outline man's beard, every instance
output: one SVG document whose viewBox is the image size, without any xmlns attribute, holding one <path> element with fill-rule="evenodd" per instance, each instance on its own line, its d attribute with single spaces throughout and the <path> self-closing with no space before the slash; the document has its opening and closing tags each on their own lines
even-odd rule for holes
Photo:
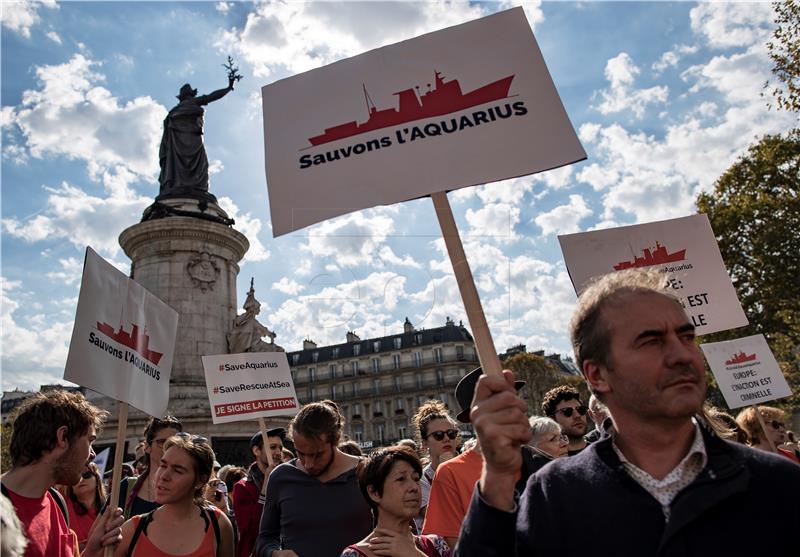
<svg viewBox="0 0 800 557">
<path fill-rule="evenodd" d="M 319 473 L 315 474 L 314 477 L 318 477 L 323 475 L 331 466 L 332 465 L 336 455 L 336 449 L 334 448 L 331 452 L 331 456 L 328 462 Z"/>
<path fill-rule="evenodd" d="M 54 476 L 57 484 L 72 486 L 79 482 L 81 474 L 86 468 L 87 461 L 79 463 L 77 458 L 77 448 L 73 444 L 57 462 L 54 467 Z"/>
</svg>

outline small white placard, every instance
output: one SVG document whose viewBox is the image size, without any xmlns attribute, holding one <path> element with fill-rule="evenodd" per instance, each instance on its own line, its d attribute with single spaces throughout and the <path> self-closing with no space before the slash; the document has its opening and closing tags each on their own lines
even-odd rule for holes
<svg viewBox="0 0 800 557">
<path fill-rule="evenodd" d="M 700 345 L 729 408 L 733 409 L 750 405 L 755 405 L 785 397 L 791 396 L 792 392 L 764 336 L 760 334 L 727 341 L 702 344 Z"/>
<path fill-rule="evenodd" d="M 299 405 L 285 352 L 256 352 L 250 353 L 202 356 L 202 358 L 211 408 L 212 420 L 214 424 L 256 419 L 260 417 L 291 416 L 298 412 Z"/>
<path fill-rule="evenodd" d="M 745 326 L 748 322 L 725 266 L 707 216 L 700 214 L 691 216 L 649 223 L 581 233 L 559 236 L 564 259 L 576 292 L 580 294 L 591 278 L 628 268 L 656 266 L 667 273 L 669 285 L 680 299 L 699 335 Z"/>
<path fill-rule="evenodd" d="M 160 417 L 166 413 L 169 399 L 169 386 L 178 322 L 177 312 L 137 283 L 126 276 L 87 246 L 84 269 L 73 331 L 64 374 L 65 379 L 131 405 L 152 416 Z"/>
</svg>

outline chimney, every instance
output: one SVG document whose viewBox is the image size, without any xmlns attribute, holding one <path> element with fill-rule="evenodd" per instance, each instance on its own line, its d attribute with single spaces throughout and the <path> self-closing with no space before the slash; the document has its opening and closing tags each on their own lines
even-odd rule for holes
<svg viewBox="0 0 800 557">
<path fill-rule="evenodd" d="M 346 340 L 348 343 L 352 343 L 359 342 L 361 341 L 360 337 L 354 332 L 350 331 L 348 331 L 346 335 Z"/>
<path fill-rule="evenodd" d="M 410 333 L 414 331 L 414 328 L 408 317 L 405 318 L 404 327 L 404 333 Z"/>
<path fill-rule="evenodd" d="M 317 348 L 317 344 L 313 341 L 309 339 L 305 339 L 303 342 L 303 348 L 304 350 Z"/>
</svg>

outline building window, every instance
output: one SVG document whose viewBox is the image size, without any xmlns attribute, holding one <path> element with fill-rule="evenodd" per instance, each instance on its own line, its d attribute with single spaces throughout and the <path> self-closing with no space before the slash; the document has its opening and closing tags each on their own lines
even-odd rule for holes
<svg viewBox="0 0 800 557">
<path fill-rule="evenodd" d="M 402 346 L 402 341 L 401 337 L 395 337 L 393 340 L 394 344 L 394 348 L 399 350 Z"/>
<path fill-rule="evenodd" d="M 352 416 L 353 418 L 361 416 L 362 412 L 361 403 L 357 403 L 352 405 Z"/>
<path fill-rule="evenodd" d="M 421 345 L 423 341 L 423 335 L 420 333 L 418 333 L 414 335 L 414 344 L 419 345 Z"/>
<path fill-rule="evenodd" d="M 448 393 L 441 393 L 439 397 L 442 402 L 447 406 L 449 407 L 449 403 L 450 397 Z"/>
<path fill-rule="evenodd" d="M 393 379 L 394 385 L 395 390 L 399 391 L 401 388 L 401 379 L 399 376 L 395 376 Z"/>
<path fill-rule="evenodd" d="M 417 374 L 415 375 L 416 385 L 418 389 L 422 388 L 423 381 L 422 376 L 421 374 Z M 420 405 L 422 404 L 418 404 L 418 406 Z"/>
<path fill-rule="evenodd" d="M 356 356 L 360 355 L 360 344 L 354 344 L 353 347 L 353 354 Z"/>
<path fill-rule="evenodd" d="M 381 341 L 374 341 L 373 344 L 373 352 L 375 353 L 380 352 L 381 348 Z"/>
<path fill-rule="evenodd" d="M 400 369 L 401 365 L 401 359 L 400 355 L 396 354 L 394 355 L 393 356 L 393 365 L 394 369 Z"/>
<path fill-rule="evenodd" d="M 372 360 L 372 364 L 373 372 L 377 372 L 376 373 L 380 371 L 380 362 L 378 358 L 373 358 Z"/>
<path fill-rule="evenodd" d="M 336 398 L 335 385 L 336 384 L 331 384 L 330 387 L 330 397 L 333 401 Z"/>
<path fill-rule="evenodd" d="M 443 362 L 442 349 L 440 348 L 435 348 L 434 350 L 434 354 L 435 360 L 438 364 Z"/>
<path fill-rule="evenodd" d="M 315 391 L 314 387 L 310 387 L 309 390 L 309 399 L 312 401 L 316 400 L 315 399 Z"/>
<path fill-rule="evenodd" d="M 297 365 L 299 361 L 300 354 L 299 354 L 295 353 L 297 354 L 292 354 L 292 363 L 293 365 Z"/>
<path fill-rule="evenodd" d="M 437 369 L 436 372 L 437 378 L 437 382 L 438 386 L 443 386 L 444 384 L 444 377 L 443 370 L 441 369 Z"/>
<path fill-rule="evenodd" d="M 338 367 L 334 364 L 332 364 L 329 366 L 330 378 L 336 378 L 336 367 Z"/>
<path fill-rule="evenodd" d="M 358 364 L 356 361 L 352 361 L 354 362 L 351 362 L 351 370 L 353 375 L 357 375 L 358 371 Z"/>
<path fill-rule="evenodd" d="M 422 352 L 415 352 L 414 355 L 414 360 L 416 367 L 421 367 L 422 363 Z"/>
<path fill-rule="evenodd" d="M 332 348 L 332 359 L 335 359 L 339 357 L 339 347 L 336 347 Z"/>
<path fill-rule="evenodd" d="M 384 424 L 375 424 L 373 427 L 374 435 L 375 439 L 382 445 L 384 441 Z"/>
<path fill-rule="evenodd" d="M 397 398 L 395 402 L 395 410 L 399 411 L 403 411 L 407 408 L 406 407 L 405 399 L 401 398 Z"/>
<path fill-rule="evenodd" d="M 374 394 L 379 394 L 380 388 L 380 380 L 378 379 L 374 379 L 373 382 L 373 390 Z"/>
<path fill-rule="evenodd" d="M 459 344 L 456 348 L 457 359 L 459 360 L 463 360 L 464 358 L 464 347 L 460 345 Z"/>
<path fill-rule="evenodd" d="M 406 427 L 404 426 L 398 426 L 397 430 L 398 432 L 398 437 L 402 439 L 405 438 L 406 438 Z"/>
<path fill-rule="evenodd" d="M 314 382 L 316 377 L 315 370 L 315 368 L 314 367 L 310 367 L 309 370 L 309 380 L 312 382 Z"/>
<path fill-rule="evenodd" d="M 313 352 L 312 355 L 312 362 L 314 363 L 318 362 L 319 356 L 319 352 Z"/>
<path fill-rule="evenodd" d="M 356 442 L 361 443 L 363 442 L 363 424 L 353 425 L 353 430 L 354 438 Z"/>
<path fill-rule="evenodd" d="M 357 394 L 357 385 L 354 381 L 354 383 L 351 383 L 351 395 L 355 397 Z"/>
</svg>

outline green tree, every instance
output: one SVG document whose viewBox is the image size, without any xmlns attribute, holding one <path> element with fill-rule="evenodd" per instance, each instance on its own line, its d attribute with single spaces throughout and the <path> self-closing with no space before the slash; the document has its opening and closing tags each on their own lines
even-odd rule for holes
<svg viewBox="0 0 800 557">
<path fill-rule="evenodd" d="M 708 215 L 723 257 L 750 323 L 748 327 L 706 336 L 703 341 L 717 341 L 760 333 L 765 335 L 789 382 L 795 395 L 780 402 L 792 409 L 800 407 L 800 134 L 797 130 L 785 136 L 766 136 L 748 149 L 746 153 L 718 179 L 712 192 L 700 194 L 697 199 L 698 210 Z"/>
<path fill-rule="evenodd" d="M 527 382 L 520 394 L 526 402 L 529 415 L 542 415 L 541 405 L 545 392 L 559 385 L 568 384 L 578 388 L 584 402 L 588 401 L 588 389 L 582 377 L 568 376 L 562 373 L 557 366 L 543 357 L 532 353 L 521 352 L 503 360 L 502 364 L 503 368 L 513 371 L 517 379 Z"/>
<path fill-rule="evenodd" d="M 1 447 L 0 458 L 0 469 L 3 473 L 11 468 L 11 460 L 9 450 L 10 439 L 12 428 L 11 423 L 9 422 L 3 424 L 0 433 L 0 443 Z"/>
<path fill-rule="evenodd" d="M 796 0 L 784 0 L 772 3 L 776 15 L 775 20 L 776 26 L 772 34 L 772 39 L 766 44 L 769 55 L 773 62 L 772 72 L 777 82 L 772 85 L 771 93 L 774 97 L 778 108 L 795 112 L 800 111 L 800 3 Z M 771 87 L 770 82 L 766 82 L 765 87 Z"/>
</svg>

